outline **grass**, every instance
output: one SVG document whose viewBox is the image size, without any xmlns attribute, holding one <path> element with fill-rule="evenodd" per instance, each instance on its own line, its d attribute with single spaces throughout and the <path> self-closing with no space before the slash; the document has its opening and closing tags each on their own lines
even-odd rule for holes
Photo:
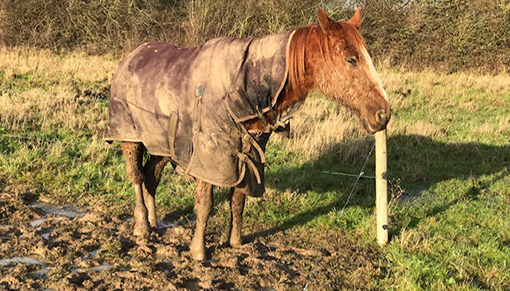
<svg viewBox="0 0 510 291">
<path fill-rule="evenodd" d="M 382 250 L 388 262 L 383 276 L 374 282 L 374 289 L 418 290 L 510 290 L 510 87 L 510 76 L 506 74 L 493 76 L 464 73 L 409 72 L 391 68 L 380 68 L 381 74 L 392 101 L 393 117 L 389 127 L 389 158 L 391 198 L 390 207 L 391 242 Z M 0 181 L 5 185 L 36 193 L 55 203 L 70 202 L 104 208 L 113 213 L 130 213 L 133 199 L 131 186 L 127 178 L 119 144 L 106 145 L 102 139 L 107 123 L 108 85 L 119 59 L 108 56 L 88 56 L 81 54 L 55 55 L 46 51 L 27 49 L 0 49 Z M 323 174 L 324 171 L 358 173 L 374 141 L 361 132 L 357 120 L 322 96 L 313 94 L 292 122 L 293 139 L 273 137 L 267 152 L 267 192 L 264 200 L 249 199 L 246 208 L 246 234 L 265 235 L 295 228 L 304 228 L 311 237 L 327 228 L 343 235 L 357 238 L 359 245 L 374 244 L 374 184 L 372 180 L 361 180 L 347 206 L 343 208 L 353 183 L 353 178 Z M 166 170 L 157 199 L 164 211 L 176 211 L 190 216 L 192 209 L 194 184 Z M 225 188 L 216 193 L 216 214 L 226 219 L 229 215 Z M 365 171 L 366 175 L 373 175 L 374 163 L 372 155 Z"/>
</svg>

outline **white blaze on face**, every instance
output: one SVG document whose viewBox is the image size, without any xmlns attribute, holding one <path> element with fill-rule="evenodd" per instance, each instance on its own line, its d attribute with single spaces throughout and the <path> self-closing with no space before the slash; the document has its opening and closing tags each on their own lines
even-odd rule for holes
<svg viewBox="0 0 510 291">
<path fill-rule="evenodd" d="M 369 67 L 370 75 L 370 76 L 373 81 L 374 82 L 378 84 L 379 89 L 381 93 L 388 102 L 389 102 L 388 94 L 387 93 L 383 86 L 382 82 L 377 72 L 376 71 L 371 58 L 366 48 L 366 47 L 363 46 L 361 50 L 364 57 Z"/>
</svg>

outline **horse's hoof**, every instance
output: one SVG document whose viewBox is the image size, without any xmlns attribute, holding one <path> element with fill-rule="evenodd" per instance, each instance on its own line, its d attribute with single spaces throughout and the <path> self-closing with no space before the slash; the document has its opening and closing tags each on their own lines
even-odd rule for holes
<svg viewBox="0 0 510 291">
<path fill-rule="evenodd" d="M 142 223 L 140 224 L 135 224 L 133 235 L 137 237 L 144 238 L 145 238 L 149 236 L 151 229 L 148 223 Z"/>
<path fill-rule="evenodd" d="M 150 231 L 145 231 L 135 230 L 133 233 L 134 236 L 140 238 L 148 238 L 150 233 L 148 232 Z"/>
<path fill-rule="evenodd" d="M 238 239 L 230 239 L 230 246 L 233 248 L 238 248 L 242 246 L 243 244 L 241 238 L 236 238 Z"/>
<path fill-rule="evenodd" d="M 192 252 L 192 254 L 193 260 L 197 261 L 201 262 L 199 261 L 204 261 L 205 259 L 205 253 L 196 253 Z"/>
<path fill-rule="evenodd" d="M 154 221 L 150 222 L 150 225 L 151 229 L 156 230 L 160 229 L 159 228 L 157 221 Z"/>
<path fill-rule="evenodd" d="M 196 247 L 192 244 L 190 247 L 190 252 L 192 256 L 193 260 L 198 261 L 204 261 L 206 256 L 205 255 L 205 246 L 200 246 Z"/>
</svg>

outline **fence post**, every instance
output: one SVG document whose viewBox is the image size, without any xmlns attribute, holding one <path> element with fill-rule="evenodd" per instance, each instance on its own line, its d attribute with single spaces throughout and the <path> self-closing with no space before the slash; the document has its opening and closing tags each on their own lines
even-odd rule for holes
<svg viewBox="0 0 510 291">
<path fill-rule="evenodd" d="M 377 241 L 380 246 L 385 245 L 388 241 L 388 206 L 387 183 L 387 135 L 386 130 L 375 133 L 376 161 L 376 206 L 377 228 Z"/>
</svg>

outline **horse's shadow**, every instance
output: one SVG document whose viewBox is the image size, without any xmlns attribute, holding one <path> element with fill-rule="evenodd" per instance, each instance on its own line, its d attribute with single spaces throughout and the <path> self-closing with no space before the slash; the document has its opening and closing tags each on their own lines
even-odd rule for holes
<svg viewBox="0 0 510 291">
<path fill-rule="evenodd" d="M 452 179 L 469 179 L 474 176 L 488 175 L 498 173 L 510 166 L 510 145 L 490 145 L 477 142 L 444 143 L 427 137 L 416 135 L 396 135 L 388 138 L 388 160 L 389 180 L 400 180 L 400 186 L 406 190 L 405 195 L 419 196 L 423 189 L 428 189 L 435 184 Z M 248 235 L 245 240 L 252 241 L 257 237 L 271 235 L 299 225 L 305 224 L 318 216 L 324 215 L 335 209 L 339 209 L 343 207 L 356 178 L 329 174 L 324 172 L 349 172 L 357 175 L 365 161 L 365 157 L 355 158 L 347 165 L 338 163 L 338 153 L 349 151 L 345 147 L 352 147 L 352 141 L 347 141 L 330 147 L 332 148 L 324 152 L 316 159 L 298 166 L 280 167 L 267 173 L 267 185 L 280 191 L 302 191 L 312 190 L 319 193 L 324 193 L 334 191 L 342 193 L 334 201 L 322 206 L 296 214 L 282 223 L 271 228 Z M 375 208 L 374 180 L 370 179 L 361 179 L 347 206 L 356 206 L 364 208 Z M 429 209 L 425 216 L 430 217 L 447 210 L 456 203 L 454 201 Z M 372 155 L 365 169 L 365 175 L 373 176 L 374 170 L 374 159 Z M 354 144 L 362 145 L 369 150 L 374 141 L 370 136 Z M 494 183 L 503 179 L 508 179 L 507 174 L 495 175 L 489 183 Z M 413 228 L 419 223 L 419 219 L 414 218 L 405 228 Z M 471 188 L 465 196 L 475 197 L 477 193 Z M 399 233 L 401 229 L 392 229 L 393 234 Z"/>
</svg>

